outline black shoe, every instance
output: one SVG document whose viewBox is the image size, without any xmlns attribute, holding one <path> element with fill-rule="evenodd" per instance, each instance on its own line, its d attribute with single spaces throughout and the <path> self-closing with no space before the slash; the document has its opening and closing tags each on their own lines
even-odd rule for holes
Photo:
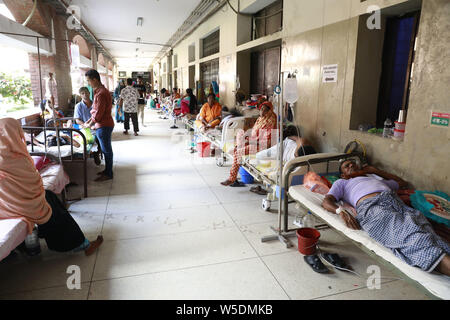
<svg viewBox="0 0 450 320">
<path fill-rule="evenodd" d="M 329 273 L 329 269 L 325 267 L 325 266 L 317 255 L 307 255 L 309 256 L 304 256 L 304 260 L 313 270 L 314 271 L 318 273 Z"/>
<path fill-rule="evenodd" d="M 93 155 L 95 164 L 98 165 L 102 164 L 101 163 L 99 152 L 94 152 Z"/>
</svg>

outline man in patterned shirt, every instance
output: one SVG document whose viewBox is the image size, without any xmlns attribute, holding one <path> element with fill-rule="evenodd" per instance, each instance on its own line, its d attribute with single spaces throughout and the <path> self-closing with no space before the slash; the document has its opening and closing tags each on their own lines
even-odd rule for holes
<svg viewBox="0 0 450 320">
<path fill-rule="evenodd" d="M 130 118 L 132 119 L 133 127 L 135 136 L 138 136 L 139 129 L 138 118 L 138 109 L 139 93 L 137 89 L 132 86 L 133 81 L 130 77 L 127 80 L 127 86 L 121 91 L 120 96 L 120 102 L 122 106 L 124 113 L 125 118 L 124 123 L 124 134 L 128 134 L 128 130 L 130 129 L 129 122 Z"/>
<path fill-rule="evenodd" d="M 368 233 L 370 237 L 389 249 L 398 257 L 410 265 L 418 267 L 427 272 L 435 270 L 450 276 L 450 245 L 437 234 L 423 214 L 419 211 L 407 206 L 395 193 L 401 187 L 406 187 L 407 183 L 399 177 L 371 166 L 361 167 L 355 160 L 346 160 L 341 162 L 340 169 L 342 179 L 336 181 L 323 201 L 322 206 L 327 210 L 333 213 L 339 214 L 349 228 L 354 229 L 362 229 Z M 356 208 L 357 216 L 355 217 L 335 203 L 341 199 Z"/>
</svg>

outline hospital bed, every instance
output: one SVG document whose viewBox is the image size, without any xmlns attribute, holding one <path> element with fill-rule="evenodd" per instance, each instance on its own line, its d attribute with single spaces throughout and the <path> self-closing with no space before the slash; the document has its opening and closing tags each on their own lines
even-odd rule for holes
<svg viewBox="0 0 450 320">
<path fill-rule="evenodd" d="M 61 128 L 60 131 L 68 132 L 68 136 L 72 139 L 70 145 L 62 145 L 58 150 L 58 146 L 47 147 L 37 146 L 32 143 L 26 147 L 31 155 L 34 156 L 49 156 L 55 159 L 59 159 L 59 151 L 61 154 L 61 158 L 62 162 L 66 162 L 81 163 L 83 166 L 84 190 L 84 197 L 88 198 L 87 179 L 87 160 L 92 149 L 93 149 L 94 143 L 87 143 L 87 139 L 80 129 L 69 128 Z M 30 133 L 32 142 L 35 138 L 46 146 L 47 135 L 51 133 L 55 133 L 55 127 L 33 127 L 25 126 L 21 128 L 26 132 Z M 78 147 L 74 146 L 73 142 L 75 138 L 81 145 Z"/>
<path fill-rule="evenodd" d="M 416 267 L 412 267 L 394 255 L 391 251 L 374 240 L 364 230 L 353 230 L 347 227 L 338 215 L 329 212 L 322 207 L 322 203 L 324 195 L 312 192 L 302 185 L 298 185 L 290 186 L 290 177 L 292 173 L 303 174 L 311 170 L 319 174 L 332 173 L 338 171 L 339 165 L 339 159 L 346 158 L 355 158 L 356 156 L 352 154 L 327 154 L 311 155 L 295 159 L 289 162 L 284 166 L 283 173 L 283 186 L 285 190 L 288 190 L 287 195 L 283 199 L 283 211 L 285 232 L 289 232 L 288 223 L 288 204 L 289 198 L 294 200 L 304 208 L 308 210 L 318 218 L 353 242 L 360 248 L 374 258 L 379 261 L 414 285 L 424 290 L 425 293 L 434 298 L 450 300 L 450 277 L 440 274 L 436 272 L 428 273 Z"/>
<path fill-rule="evenodd" d="M 216 150 L 220 150 L 220 153 L 216 153 L 216 166 L 222 167 L 228 159 L 232 159 L 235 142 L 235 138 L 239 130 L 243 130 L 245 121 L 245 117 L 233 117 L 225 120 L 222 124 L 222 129 L 215 128 L 204 133 L 202 133 L 196 128 L 194 123 L 196 119 L 191 119 L 183 118 L 182 121 L 188 128 L 192 128 L 197 135 L 203 140 L 211 143 L 211 144 Z"/>
<path fill-rule="evenodd" d="M 20 219 L 0 219 L 0 261 L 7 257 L 8 255 L 24 241 L 28 233 L 27 228 L 27 223 Z"/>
</svg>

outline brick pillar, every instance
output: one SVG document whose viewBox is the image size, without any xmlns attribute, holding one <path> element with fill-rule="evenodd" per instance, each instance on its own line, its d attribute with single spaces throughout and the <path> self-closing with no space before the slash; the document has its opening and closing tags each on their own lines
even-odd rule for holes
<svg viewBox="0 0 450 320">
<path fill-rule="evenodd" d="M 40 93 L 39 72 L 39 59 L 37 54 L 28 53 L 29 62 L 31 82 L 33 97 L 34 102 L 35 106 L 39 106 L 40 102 L 40 98 L 41 91 Z M 52 56 L 46 57 L 48 56 L 41 55 L 41 66 L 42 88 L 42 95 L 43 93 L 42 99 L 45 99 L 45 78 L 48 77 L 49 72 L 55 73 L 55 66 L 54 57 Z M 56 95 L 55 100 L 55 104 L 59 105 L 58 104 L 58 98 Z"/>
<path fill-rule="evenodd" d="M 59 104 L 57 105 L 66 113 L 68 106 L 68 99 L 70 99 L 72 95 L 72 87 L 70 71 L 70 61 L 68 53 L 69 43 L 66 41 L 60 41 L 56 40 L 55 43 L 56 50 L 55 59 L 55 78 L 57 82 L 57 92 Z M 59 16 L 54 15 L 54 31 L 56 39 L 66 39 L 66 21 Z"/>
</svg>

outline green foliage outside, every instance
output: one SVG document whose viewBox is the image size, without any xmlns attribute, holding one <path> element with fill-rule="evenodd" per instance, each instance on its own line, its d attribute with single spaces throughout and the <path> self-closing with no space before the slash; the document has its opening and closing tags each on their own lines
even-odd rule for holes
<svg viewBox="0 0 450 320">
<path fill-rule="evenodd" d="M 31 85 L 31 80 L 25 76 L 19 75 L 13 75 L 0 72 L 0 108 L 2 112 L 12 112 L 16 111 L 30 108 L 34 107 Z"/>
</svg>

